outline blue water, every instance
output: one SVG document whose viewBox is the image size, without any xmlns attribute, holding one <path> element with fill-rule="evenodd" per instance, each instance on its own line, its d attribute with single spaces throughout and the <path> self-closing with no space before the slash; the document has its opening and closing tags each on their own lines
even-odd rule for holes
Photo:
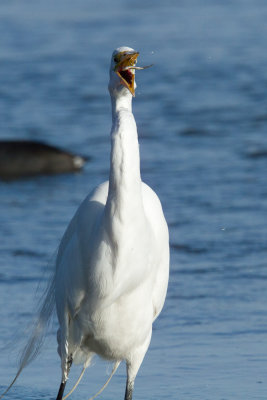
<svg viewBox="0 0 267 400">
<path fill-rule="evenodd" d="M 154 63 L 154 68 L 137 73 L 137 88 L 134 109 L 140 135 L 141 164 L 143 180 L 153 187 L 161 199 L 170 230 L 171 256 L 171 271 L 169 289 L 165 307 L 155 326 L 151 345 L 136 381 L 134 399 L 203 400 L 252 400 L 267 399 L 267 187 L 266 183 L 267 161 L 267 1 L 171 0 L 138 0 L 130 2 L 121 0 L 57 0 L 2 0 L 0 7 L 0 138 L 24 138 L 41 140 L 93 157 L 82 173 L 30 179 L 0 184 L 1 215 L 0 268 L 0 388 L 4 389 L 16 372 L 17 339 L 25 336 L 36 306 L 36 299 L 53 266 L 53 254 L 70 219 L 81 201 L 95 185 L 107 179 L 109 166 L 110 105 L 107 90 L 109 61 L 112 50 L 121 45 L 127 45 L 140 50 L 139 63 L 143 65 Z M 26 369 L 7 399 L 55 399 L 60 379 L 60 369 L 55 340 L 56 325 L 56 320 L 40 357 Z M 111 366 L 97 359 L 71 399 L 88 398 L 98 390 L 107 377 Z M 101 398 L 122 399 L 125 385 L 125 369 L 122 365 Z M 80 371 L 73 368 L 71 383 Z"/>
</svg>

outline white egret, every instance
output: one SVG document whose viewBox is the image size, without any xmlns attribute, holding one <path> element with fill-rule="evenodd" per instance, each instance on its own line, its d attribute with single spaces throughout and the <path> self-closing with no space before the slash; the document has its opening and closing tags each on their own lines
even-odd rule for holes
<svg viewBox="0 0 267 400">
<path fill-rule="evenodd" d="M 113 52 L 111 60 L 109 88 L 112 106 L 111 150 L 109 181 L 100 185 L 84 200 L 71 221 L 63 237 L 58 251 L 55 276 L 49 290 L 38 322 L 41 328 L 47 321 L 52 309 L 54 298 L 60 327 L 58 331 L 58 350 L 61 358 L 62 378 L 57 400 L 64 399 L 63 394 L 72 362 L 82 364 L 86 368 L 95 354 L 105 359 L 115 361 L 112 376 L 121 361 L 126 361 L 127 377 L 125 400 L 131 400 L 136 376 L 150 343 L 152 331 L 152 324 L 159 314 L 163 306 L 167 289 L 169 269 L 169 248 L 168 229 L 159 199 L 153 190 L 141 181 L 139 149 L 137 130 L 132 110 L 132 98 L 135 93 L 135 65 L 139 53 L 128 47 L 120 47 Z M 40 340 L 37 326 L 22 359 L 21 366 L 17 376 L 38 350 Z"/>
</svg>

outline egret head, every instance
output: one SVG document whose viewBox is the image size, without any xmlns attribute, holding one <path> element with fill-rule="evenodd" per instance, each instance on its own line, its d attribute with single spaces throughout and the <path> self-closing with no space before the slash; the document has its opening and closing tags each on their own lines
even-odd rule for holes
<svg viewBox="0 0 267 400">
<path fill-rule="evenodd" d="M 120 47 L 113 51 L 111 61 L 110 70 L 110 74 L 109 89 L 111 93 L 118 92 L 125 92 L 125 90 L 129 91 L 135 97 L 135 90 L 136 86 L 135 79 L 135 69 L 130 67 L 135 67 L 139 53 L 133 49 L 128 47 Z"/>
</svg>

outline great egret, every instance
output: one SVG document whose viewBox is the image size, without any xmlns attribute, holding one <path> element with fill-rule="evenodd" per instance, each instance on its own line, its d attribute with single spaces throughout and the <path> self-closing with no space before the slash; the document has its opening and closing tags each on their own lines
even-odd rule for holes
<svg viewBox="0 0 267 400">
<path fill-rule="evenodd" d="M 141 181 L 138 138 L 135 120 L 132 111 L 132 98 L 135 93 L 135 69 L 143 69 L 135 67 L 139 53 L 128 47 L 120 47 L 113 52 L 111 59 L 109 89 L 112 107 L 111 151 L 109 181 L 98 186 L 83 202 L 70 222 L 59 247 L 56 264 L 56 271 L 38 320 L 36 329 L 24 353 L 16 379 L 24 366 L 33 358 L 40 342 L 40 331 L 46 323 L 53 307 L 54 295 L 59 323 L 58 338 L 58 351 L 61 358 L 62 378 L 57 400 L 63 399 L 64 390 L 72 362 L 82 364 L 86 368 L 95 354 L 116 362 L 111 377 L 121 361 L 125 359 L 127 367 L 127 377 L 125 400 L 131 400 L 135 378 L 150 343 L 152 331 L 152 324 L 159 314 L 163 306 L 167 289 L 169 269 L 169 246 L 168 229 L 159 199 L 153 190 Z"/>
</svg>

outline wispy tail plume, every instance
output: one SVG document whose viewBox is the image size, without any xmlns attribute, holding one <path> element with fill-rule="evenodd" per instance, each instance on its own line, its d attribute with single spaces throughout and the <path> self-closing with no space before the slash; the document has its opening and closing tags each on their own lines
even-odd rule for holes
<svg viewBox="0 0 267 400">
<path fill-rule="evenodd" d="M 44 299 L 42 303 L 35 322 L 32 333 L 21 355 L 18 370 L 15 377 L 4 393 L 0 395 L 0 400 L 1 400 L 14 384 L 24 368 L 31 362 L 34 360 L 39 353 L 44 340 L 45 334 L 53 313 L 54 308 L 55 304 L 55 275 L 50 282 L 44 295 Z"/>
<path fill-rule="evenodd" d="M 89 400 L 94 400 L 97 396 L 101 394 L 102 392 L 107 386 L 118 368 L 120 364 L 120 361 L 116 361 L 114 365 L 111 373 L 108 379 L 98 392 L 93 396 L 92 397 L 91 396 Z M 69 392 L 68 394 L 63 397 L 63 400 L 66 400 L 74 391 L 76 389 L 82 378 L 86 369 L 86 367 L 84 366 L 80 375 L 77 381 L 73 387 Z"/>
</svg>

